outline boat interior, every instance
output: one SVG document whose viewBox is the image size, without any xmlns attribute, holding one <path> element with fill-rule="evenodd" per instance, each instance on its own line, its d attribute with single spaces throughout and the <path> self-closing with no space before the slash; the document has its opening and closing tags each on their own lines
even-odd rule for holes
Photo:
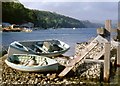
<svg viewBox="0 0 120 86">
<path fill-rule="evenodd" d="M 39 56 L 33 55 L 29 55 L 25 54 L 27 55 L 23 54 L 25 55 L 19 54 L 21 55 L 13 55 L 7 59 L 9 60 L 7 61 L 11 62 L 15 64 L 27 66 L 42 66 L 51 65 L 57 63 L 56 61 L 51 59 L 47 57 Z"/>
</svg>

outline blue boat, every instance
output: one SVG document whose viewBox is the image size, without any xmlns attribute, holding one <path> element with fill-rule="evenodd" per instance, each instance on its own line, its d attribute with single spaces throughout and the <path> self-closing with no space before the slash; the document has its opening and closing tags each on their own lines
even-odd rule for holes
<svg viewBox="0 0 120 86">
<path fill-rule="evenodd" d="M 70 46 L 67 44 L 59 40 L 53 40 L 51 39 L 49 40 L 40 41 L 36 40 L 21 41 L 15 41 L 12 43 L 10 45 L 8 49 L 8 56 L 10 56 L 14 54 L 32 54 L 45 56 L 52 57 L 57 56 L 63 54 L 70 49 Z"/>
</svg>

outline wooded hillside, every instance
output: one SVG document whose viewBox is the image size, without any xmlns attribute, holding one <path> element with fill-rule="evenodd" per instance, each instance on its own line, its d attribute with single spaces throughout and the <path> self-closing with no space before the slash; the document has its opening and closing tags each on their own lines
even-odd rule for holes
<svg viewBox="0 0 120 86">
<path fill-rule="evenodd" d="M 78 28 L 82 28 L 86 27 L 82 22 L 76 19 L 70 18 L 71 17 L 66 17 L 66 16 L 55 13 L 50 12 L 46 11 L 32 10 L 25 8 L 21 3 L 7 2 L 3 2 L 2 5 L 2 22 L 8 22 L 12 24 L 20 24 L 30 22 L 34 23 L 36 27 L 47 28 L 71 28 L 75 27 Z"/>
</svg>

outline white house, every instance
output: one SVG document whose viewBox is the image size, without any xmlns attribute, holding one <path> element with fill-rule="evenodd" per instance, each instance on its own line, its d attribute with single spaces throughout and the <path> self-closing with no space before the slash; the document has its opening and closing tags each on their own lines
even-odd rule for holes
<svg viewBox="0 0 120 86">
<path fill-rule="evenodd" d="M 30 22 L 26 23 L 25 23 L 19 26 L 25 27 L 32 28 L 34 27 L 34 24 Z"/>
</svg>

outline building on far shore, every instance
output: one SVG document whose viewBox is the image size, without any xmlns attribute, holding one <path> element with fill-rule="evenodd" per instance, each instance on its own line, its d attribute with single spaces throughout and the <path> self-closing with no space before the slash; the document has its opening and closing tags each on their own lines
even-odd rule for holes
<svg viewBox="0 0 120 86">
<path fill-rule="evenodd" d="M 11 24 L 6 22 L 3 22 L 2 25 L 2 27 L 7 27 L 11 26 Z"/>
<path fill-rule="evenodd" d="M 33 28 L 34 26 L 34 24 L 30 22 L 26 23 L 19 25 L 22 27 Z"/>
</svg>

